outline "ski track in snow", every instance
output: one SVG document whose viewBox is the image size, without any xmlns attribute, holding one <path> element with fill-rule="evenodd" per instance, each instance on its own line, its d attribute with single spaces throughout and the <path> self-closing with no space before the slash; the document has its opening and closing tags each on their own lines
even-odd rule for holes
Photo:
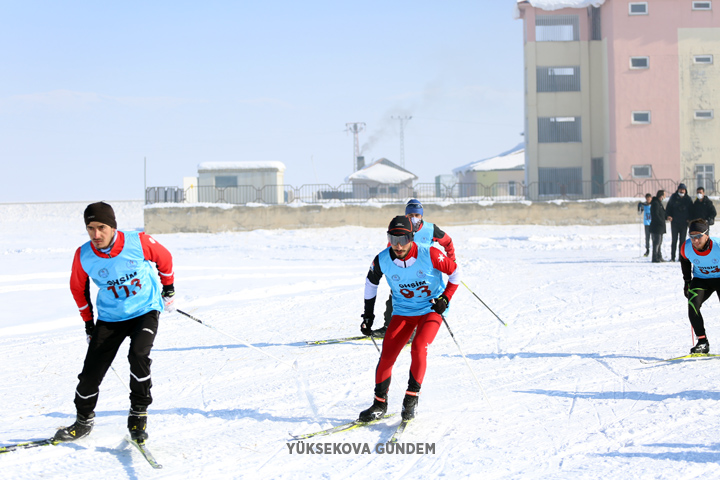
<svg viewBox="0 0 720 480">
<path fill-rule="evenodd" d="M 175 255 L 177 305 L 218 330 L 210 329 L 178 314 L 163 315 L 153 353 L 153 400 L 149 419 L 150 447 L 164 469 L 155 471 L 123 440 L 128 407 L 126 346 L 122 347 L 113 365 L 121 380 L 111 370 L 102 383 L 95 430 L 78 443 L 0 454 L 3 479 L 65 478 L 70 470 L 76 479 L 376 478 L 589 479 L 637 479 L 717 478 L 720 385 L 714 361 L 643 365 L 639 360 L 686 354 L 691 340 L 679 264 L 651 264 L 637 253 L 642 238 L 636 225 L 555 227 L 545 226 L 444 226 L 441 219 L 433 219 L 453 237 L 465 283 L 508 324 L 505 328 L 462 284 L 453 299 L 447 320 L 494 407 L 490 410 L 445 326 L 431 345 L 417 419 L 406 430 L 401 441 L 435 444 L 434 455 L 289 454 L 289 433 L 311 432 L 353 420 L 372 400 L 377 352 L 370 341 L 306 347 L 305 340 L 358 335 L 365 275 L 372 258 L 385 246 L 384 230 L 355 227 L 155 236 Z M 86 239 L 81 220 L 85 204 L 0 205 L 0 301 L 0 346 L 10 367 L 0 372 L 0 394 L 4 400 L 0 445 L 45 438 L 74 420 L 73 393 L 86 349 L 83 327 L 67 285 L 73 253 Z M 389 441 L 399 416 L 383 423 L 305 442 L 374 445 Z M 389 412 L 399 412 L 407 379 L 409 350 L 399 355 L 389 395 Z M 137 201 L 114 204 L 121 229 L 142 228 L 142 206 Z M 702 307 L 709 338 L 720 338 L 720 305 L 714 297 Z M 222 334 L 219 329 L 289 363 L 298 362 L 300 373 Z M 389 289 L 383 281 L 377 294 L 376 321 L 380 322 Z M 36 225 L 43 225 L 43 235 L 30 235 Z"/>
</svg>

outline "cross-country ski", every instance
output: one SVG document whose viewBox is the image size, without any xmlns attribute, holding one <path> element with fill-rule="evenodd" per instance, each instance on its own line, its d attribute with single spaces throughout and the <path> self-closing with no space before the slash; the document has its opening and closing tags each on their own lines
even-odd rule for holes
<svg viewBox="0 0 720 480">
<path fill-rule="evenodd" d="M 671 358 L 663 359 L 652 360 L 644 359 L 640 359 L 640 362 L 646 364 L 664 363 L 691 360 L 711 359 L 720 357 L 720 354 L 696 353 L 692 353 L 690 354 Z"/>
<path fill-rule="evenodd" d="M 387 414 L 380 418 L 365 422 L 357 420 L 349 422 L 323 430 L 315 432 L 303 434 L 291 434 L 292 440 L 302 440 L 321 436 L 325 436 L 348 431 L 358 428 L 373 425 L 378 423 L 385 419 L 390 418 L 396 414 Z"/>
<path fill-rule="evenodd" d="M 163 466 L 157 462 L 153 455 L 148 447 L 145 442 L 139 442 L 127 436 L 126 441 L 131 445 L 136 448 L 152 468 L 159 469 L 163 468 Z"/>
</svg>

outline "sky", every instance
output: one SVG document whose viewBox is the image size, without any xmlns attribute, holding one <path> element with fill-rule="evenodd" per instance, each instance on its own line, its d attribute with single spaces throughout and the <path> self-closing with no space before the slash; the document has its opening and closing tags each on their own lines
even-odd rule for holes
<svg viewBox="0 0 720 480">
<path fill-rule="evenodd" d="M 382 158 L 401 163 L 424 183 L 433 182 L 436 175 L 450 175 L 453 168 L 509 150 L 523 140 L 523 77 L 522 21 L 513 18 L 515 0 L 383 1 L 346 2 L 330 1 L 132 1 L 118 2 L 29 0 L 0 3 L 0 60 L 3 72 L 0 93 L 0 203 L 62 201 L 130 200 L 143 198 L 144 186 L 183 186 L 183 177 L 197 176 L 197 164 L 208 161 L 280 161 L 286 165 L 284 184 L 299 187 L 304 184 L 341 185 L 352 172 L 354 145 L 347 123 L 363 122 L 358 142 L 367 163 Z M 404 152 L 400 147 L 400 119 L 404 117 Z"/>
</svg>

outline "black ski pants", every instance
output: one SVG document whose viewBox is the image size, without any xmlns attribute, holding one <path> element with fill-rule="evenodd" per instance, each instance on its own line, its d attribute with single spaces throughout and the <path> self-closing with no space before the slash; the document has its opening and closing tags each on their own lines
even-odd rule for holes
<svg viewBox="0 0 720 480">
<path fill-rule="evenodd" d="M 676 251 L 678 251 L 680 246 L 681 246 L 685 243 L 688 229 L 687 222 L 683 223 L 685 224 L 678 225 L 671 223 L 671 238 L 672 242 L 671 247 L 671 256 L 672 260 L 677 259 L 676 255 Z"/>
<path fill-rule="evenodd" d="M 126 337 L 130 338 L 128 358 L 130 366 L 130 399 L 131 407 L 146 407 L 152 403 L 150 367 L 152 362 L 149 356 L 158 328 L 159 312 L 154 310 L 143 315 L 122 322 L 107 322 L 98 320 L 95 326 L 85 359 L 83 369 L 78 377 L 79 381 L 75 394 L 75 403 L 78 414 L 87 415 L 95 410 L 99 394 L 99 386 L 112 363 L 122 343 Z"/>
<path fill-rule="evenodd" d="M 720 300 L 720 278 L 711 278 L 709 279 L 696 277 L 692 279 L 689 287 L 688 312 L 689 319 L 696 336 L 700 337 L 706 335 L 703 318 L 700 310 L 703 303 L 715 293 L 717 293 Z"/>
<path fill-rule="evenodd" d="M 652 233 L 652 261 L 657 262 L 662 261 L 662 257 L 661 248 L 663 238 L 663 234 Z"/>
</svg>

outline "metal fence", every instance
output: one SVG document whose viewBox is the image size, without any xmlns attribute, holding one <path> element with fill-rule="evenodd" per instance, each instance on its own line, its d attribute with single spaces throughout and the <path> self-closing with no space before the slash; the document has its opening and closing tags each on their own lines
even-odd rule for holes
<svg viewBox="0 0 720 480">
<path fill-rule="evenodd" d="M 457 183 L 450 185 L 435 183 L 419 183 L 411 187 L 394 184 L 381 185 L 345 184 L 335 187 L 328 184 L 307 184 L 296 188 L 290 185 L 270 185 L 260 188 L 247 185 L 221 188 L 215 187 L 191 187 L 187 190 L 177 187 L 147 187 L 145 199 L 145 204 L 166 203 L 218 203 L 242 205 L 258 203 L 268 205 L 297 203 L 310 204 L 320 204 L 338 202 L 350 204 L 371 202 L 384 203 L 401 203 L 412 197 L 425 201 L 468 203 L 487 201 L 499 202 L 567 200 L 579 200 L 615 197 L 632 197 L 643 198 L 646 193 L 654 195 L 662 188 L 668 195 L 676 191 L 679 182 L 669 179 L 625 180 L 609 181 L 602 184 L 590 181 L 574 181 L 569 178 L 563 181 L 535 182 L 528 185 L 517 182 L 500 182 L 487 185 L 476 183 Z M 681 181 L 686 184 L 689 194 L 694 195 L 698 182 L 695 178 Z M 716 193 L 718 185 L 704 180 L 702 185 L 708 195 Z"/>
</svg>

